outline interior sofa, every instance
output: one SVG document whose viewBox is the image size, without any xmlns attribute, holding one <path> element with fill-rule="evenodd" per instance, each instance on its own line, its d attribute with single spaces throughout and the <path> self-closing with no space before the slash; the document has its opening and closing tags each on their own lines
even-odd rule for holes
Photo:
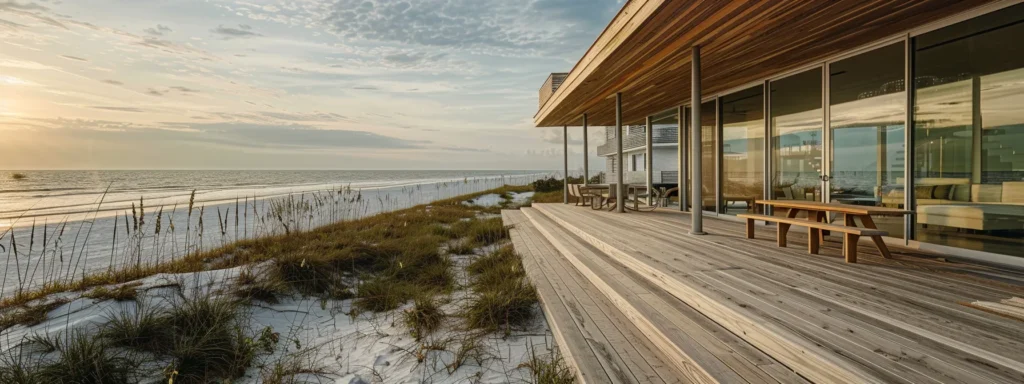
<svg viewBox="0 0 1024 384">
<path fill-rule="evenodd" d="M 924 225 L 935 225 L 981 231 L 1004 230 L 1024 230 L 1024 181 L 1009 181 L 998 184 L 972 184 L 968 179 L 932 178 L 916 181 L 914 190 L 918 223 Z M 883 196 L 882 202 L 884 206 L 898 207 L 902 206 L 904 195 L 901 189 L 890 190 Z"/>
</svg>

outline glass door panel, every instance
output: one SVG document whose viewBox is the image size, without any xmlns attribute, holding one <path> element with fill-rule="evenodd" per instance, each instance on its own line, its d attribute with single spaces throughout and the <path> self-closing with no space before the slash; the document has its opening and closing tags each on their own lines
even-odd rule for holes
<svg viewBox="0 0 1024 384">
<path fill-rule="evenodd" d="M 906 110 L 904 44 L 900 42 L 829 64 L 829 96 L 830 140 L 828 149 L 829 169 L 828 185 L 830 201 L 848 204 L 902 208 L 904 196 L 903 187 L 905 160 L 905 128 Z M 890 236 L 903 238 L 903 217 L 891 217 L 879 217 L 875 221 L 879 228 L 888 231 Z"/>
<path fill-rule="evenodd" d="M 770 82 L 770 103 L 769 120 L 771 136 L 771 153 L 772 169 L 770 195 L 771 199 L 786 199 L 820 201 L 822 197 L 821 191 L 823 110 L 822 109 L 822 68 L 817 68 L 775 81 Z"/>
<path fill-rule="evenodd" d="M 1012 6 L 918 36 L 914 43 L 915 87 L 913 165 L 916 223 L 915 238 L 922 242 L 1016 256 L 1024 256 L 1024 107 L 1024 9 L 1024 4 Z"/>
<path fill-rule="evenodd" d="M 716 212 L 718 198 L 717 177 L 717 142 L 716 138 L 717 124 L 717 119 L 716 100 L 701 104 L 701 160 L 702 206 L 703 211 Z"/>
<path fill-rule="evenodd" d="M 732 215 L 755 211 L 754 201 L 763 198 L 764 184 L 764 99 L 763 86 L 757 86 L 721 97 L 722 130 L 721 135 L 722 149 L 722 193 L 719 212 Z"/>
</svg>

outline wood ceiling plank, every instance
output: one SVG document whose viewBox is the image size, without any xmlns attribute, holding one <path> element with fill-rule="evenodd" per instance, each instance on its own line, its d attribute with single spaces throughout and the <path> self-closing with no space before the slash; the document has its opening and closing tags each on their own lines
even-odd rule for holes
<svg viewBox="0 0 1024 384">
<path fill-rule="evenodd" d="M 696 42 L 703 43 L 702 56 L 704 95 L 711 95 L 780 73 L 823 60 L 833 55 L 993 1 L 917 0 L 816 1 L 788 0 L 648 1 L 633 0 L 629 2 L 575 68 L 573 82 L 562 86 L 534 118 L 537 126 L 576 125 L 582 114 L 587 113 L 592 126 L 614 125 L 614 101 L 608 97 L 616 92 L 623 92 L 624 124 L 642 122 L 646 116 L 687 103 L 689 98 L 689 47 Z"/>
</svg>

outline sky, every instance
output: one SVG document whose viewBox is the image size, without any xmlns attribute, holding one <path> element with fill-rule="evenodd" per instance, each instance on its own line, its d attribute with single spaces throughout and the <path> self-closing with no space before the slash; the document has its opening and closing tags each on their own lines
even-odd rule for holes
<svg viewBox="0 0 1024 384">
<path fill-rule="evenodd" d="M 561 169 L 562 129 L 533 128 L 532 119 L 537 109 L 538 90 L 550 72 L 568 72 L 622 5 L 622 0 L 135 0 L 0 0 L 0 169 Z M 582 133 L 570 127 L 570 169 L 578 169 L 582 163 Z M 595 127 L 591 136 L 591 157 L 604 131 Z M 591 161 L 591 169 L 603 169 L 603 161 Z"/>
</svg>

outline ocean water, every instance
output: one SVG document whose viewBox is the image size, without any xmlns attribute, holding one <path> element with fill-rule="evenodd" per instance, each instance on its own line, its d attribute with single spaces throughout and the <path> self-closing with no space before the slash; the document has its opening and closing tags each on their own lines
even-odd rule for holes
<svg viewBox="0 0 1024 384">
<path fill-rule="evenodd" d="M 0 298 L 55 280 L 68 281 L 84 275 L 124 266 L 162 262 L 243 239 L 309 229 L 334 222 L 353 219 L 498 187 L 505 184 L 524 185 L 551 174 L 543 171 L 0 171 L 0 262 L 5 268 L 0 281 Z M 20 181 L 10 176 L 15 173 L 24 174 Z"/>
</svg>

